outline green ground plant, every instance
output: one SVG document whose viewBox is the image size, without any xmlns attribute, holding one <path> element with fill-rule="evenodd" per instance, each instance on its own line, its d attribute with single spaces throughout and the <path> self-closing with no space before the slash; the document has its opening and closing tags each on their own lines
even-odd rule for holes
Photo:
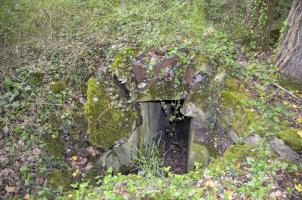
<svg viewBox="0 0 302 200">
<path fill-rule="evenodd" d="M 259 133 L 263 136 L 277 136 L 289 144 L 291 138 L 283 138 L 291 127 L 299 128 L 299 105 L 288 96 L 288 91 L 295 95 L 299 96 L 298 92 L 289 88 L 287 92 L 275 86 L 282 83 L 270 59 L 259 59 L 260 55 L 253 51 L 259 47 L 255 44 L 260 32 L 250 35 L 240 27 L 244 13 L 234 12 L 224 5 L 229 1 L 187 1 L 172 0 L 166 1 L 155 0 L 149 1 L 134 0 L 127 2 L 126 6 L 121 6 L 120 1 L 94 0 L 83 1 L 77 0 L 32 1 L 28 0 L 2 0 L 0 10 L 0 68 L 0 127 L 3 133 L 1 137 L 1 153 L 5 152 L 5 158 L 0 161 L 1 166 L 13 168 L 20 179 L 13 176 L 9 180 L 19 180 L 21 184 L 20 191 L 10 196 L 19 199 L 29 193 L 33 199 L 96 199 L 102 197 L 107 199 L 210 199 L 239 197 L 255 199 L 265 199 L 269 197 L 274 187 L 278 187 L 276 178 L 282 173 L 288 175 L 301 172 L 300 166 L 278 159 L 269 146 L 262 144 L 256 148 L 243 145 L 239 143 L 235 145 L 236 153 L 230 150 L 206 169 L 198 169 L 183 175 L 172 174 L 168 168 L 161 168 L 161 161 L 158 156 L 157 143 L 152 143 L 140 153 L 138 160 L 140 174 L 114 174 L 109 170 L 106 176 L 98 180 L 99 186 L 93 185 L 84 178 L 70 177 L 72 189 L 65 191 L 61 188 L 54 188 L 46 184 L 46 179 L 58 169 L 63 169 L 72 174 L 71 156 L 76 153 L 76 149 L 84 146 L 80 139 L 84 137 L 87 129 L 87 123 L 84 118 L 84 103 L 86 96 L 87 82 L 89 78 L 98 76 L 100 71 L 114 63 L 123 50 L 135 49 L 137 54 L 143 55 L 151 49 L 167 49 L 167 55 L 178 54 L 182 64 L 201 64 L 209 60 L 228 72 L 228 78 L 236 78 L 243 83 L 243 90 L 232 91 L 248 97 L 239 99 L 244 109 L 251 110 L 259 116 L 263 123 L 254 123 L 245 134 Z M 209 89 L 210 96 L 208 101 L 212 102 L 213 113 L 217 113 L 218 94 L 226 88 L 219 84 L 213 84 Z M 297 193 L 294 181 L 286 181 L 287 194 Z M 273 23 L 277 30 L 281 30 L 280 21 L 283 16 Z M 276 7 L 281 17 L 286 8 Z M 296 139 L 293 148 L 299 150 L 301 146 Z M 246 5 L 246 1 L 240 1 L 240 8 L 234 7 L 239 10 Z M 188 54 L 179 54 L 182 49 L 189 50 Z M 218 161 L 223 168 L 212 167 Z M 235 14 L 222 14 L 221 9 Z M 22 168 L 17 166 L 15 160 L 22 164 Z M 235 26 L 226 27 L 233 21 Z M 293 136 L 300 138 L 299 133 Z M 37 156 L 32 158 L 33 151 Z M 214 72 L 206 72 L 212 76 Z M 280 5 L 287 2 L 279 1 Z"/>
</svg>

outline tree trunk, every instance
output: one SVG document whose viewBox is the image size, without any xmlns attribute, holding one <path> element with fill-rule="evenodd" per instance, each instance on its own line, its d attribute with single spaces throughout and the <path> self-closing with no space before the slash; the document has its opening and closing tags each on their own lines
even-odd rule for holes
<svg viewBox="0 0 302 200">
<path fill-rule="evenodd" d="M 281 38 L 280 43 L 277 49 L 277 53 L 276 60 L 275 64 L 280 67 L 282 73 L 285 77 L 292 78 L 302 83 L 302 44 L 301 46 L 302 38 L 302 0 L 294 0 L 286 22 L 288 24 L 288 28 L 283 34 Z"/>
</svg>

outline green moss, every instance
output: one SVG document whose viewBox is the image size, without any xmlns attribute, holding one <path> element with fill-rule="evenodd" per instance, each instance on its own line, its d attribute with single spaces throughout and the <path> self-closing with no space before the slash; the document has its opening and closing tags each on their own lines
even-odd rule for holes
<svg viewBox="0 0 302 200">
<path fill-rule="evenodd" d="M 85 116 L 88 121 L 88 127 L 89 141 L 93 144 L 106 149 L 112 146 L 114 142 L 128 135 L 132 131 L 132 127 L 137 117 L 136 113 L 132 110 L 121 109 L 115 108 L 110 104 L 111 100 L 109 96 L 106 92 L 104 84 L 99 84 L 94 78 L 90 78 L 88 82 L 87 97 L 87 101 L 85 105 Z"/>
<path fill-rule="evenodd" d="M 193 88 L 188 97 L 188 102 L 192 102 L 193 103 L 201 109 L 199 110 L 208 110 L 208 98 L 210 97 L 210 93 L 205 90 L 204 85 L 203 85 L 195 88 Z"/>
<path fill-rule="evenodd" d="M 115 56 L 111 65 L 111 66 L 110 70 L 119 78 L 128 78 L 131 74 L 132 72 L 130 67 L 129 66 L 131 60 L 136 54 L 136 50 L 133 48 L 129 47 L 124 49 L 115 55 Z"/>
<path fill-rule="evenodd" d="M 50 187 L 55 188 L 63 187 L 64 190 L 70 189 L 70 185 L 72 182 L 71 174 L 70 174 L 66 171 L 65 170 L 53 169 L 51 173 L 48 176 L 48 183 Z"/>
<path fill-rule="evenodd" d="M 76 140 L 79 139 L 79 135 L 81 132 L 85 132 L 87 129 L 87 121 L 83 115 L 83 114 L 77 111 L 73 111 L 71 115 L 75 123 L 75 129 L 74 127 L 71 137 L 72 135 L 72 139 Z"/>
<path fill-rule="evenodd" d="M 208 57 L 203 54 L 198 54 L 196 57 L 196 66 L 195 64 L 194 69 L 197 71 L 201 71 L 206 73 L 210 70 L 208 65 L 209 59 Z"/>
<path fill-rule="evenodd" d="M 62 92 L 65 88 L 65 82 L 63 81 L 55 81 L 57 82 L 52 82 L 51 85 L 51 89 L 54 93 L 58 93 Z"/>
<path fill-rule="evenodd" d="M 280 77 L 280 78 L 279 82 L 283 84 L 282 85 L 288 89 L 293 90 L 295 90 L 302 91 L 302 81 L 297 80 L 292 77 L 290 78 L 288 78 L 284 76 Z"/>
<path fill-rule="evenodd" d="M 43 79 L 43 74 L 39 72 L 36 72 L 32 74 L 30 82 L 34 84 L 37 84 L 38 85 L 42 83 Z"/>
<path fill-rule="evenodd" d="M 240 81 L 240 80 L 233 78 L 228 78 L 225 82 L 225 84 L 226 88 L 227 88 L 232 91 L 242 91 L 244 89 L 244 85 L 243 82 Z"/>
<path fill-rule="evenodd" d="M 297 151 L 301 151 L 302 149 L 302 136 L 298 134 L 299 130 L 297 129 L 289 129 L 285 131 L 283 131 L 277 134 L 277 137 L 285 141 L 285 143 L 291 147 L 293 149 Z"/>
<path fill-rule="evenodd" d="M 215 160 L 211 163 L 209 164 L 208 168 L 211 170 L 221 169 L 222 170 L 226 169 L 226 167 L 228 167 L 232 168 L 232 164 L 234 164 L 237 162 L 239 162 L 244 161 L 247 156 L 251 156 L 255 155 L 255 152 L 252 151 L 252 147 L 249 145 L 243 145 L 235 144 L 237 145 L 232 145 L 223 155 Z"/>
<path fill-rule="evenodd" d="M 143 91 L 138 94 L 138 100 L 142 101 L 159 100 L 174 100 L 181 99 L 184 91 L 188 91 L 189 90 L 188 85 L 182 83 L 176 78 L 173 79 L 169 81 L 163 81 L 153 84 L 147 89 Z"/>
<path fill-rule="evenodd" d="M 62 141 L 57 137 L 54 134 L 53 136 L 45 139 L 46 149 L 47 147 L 47 152 L 51 154 L 52 155 L 57 158 L 61 158 L 63 156 L 64 150 L 64 145 Z"/>
<path fill-rule="evenodd" d="M 248 108 L 247 102 L 251 99 L 243 93 L 238 92 L 235 90 L 242 90 L 242 85 L 238 81 L 232 80 L 227 83 L 229 89 L 223 90 L 220 95 L 221 111 L 222 109 L 221 115 L 222 120 L 227 123 L 226 126 L 230 126 L 230 128 L 234 130 L 239 136 L 245 136 L 249 134 L 249 130 L 252 128 L 257 129 L 264 124 L 263 123 L 260 116 L 254 111 Z M 260 134 L 262 133 L 257 133 Z"/>
<path fill-rule="evenodd" d="M 225 106 L 230 107 L 234 107 L 243 106 L 245 102 L 248 98 L 248 97 L 241 93 L 225 90 L 221 92 L 221 103 Z"/>
<path fill-rule="evenodd" d="M 251 111 L 247 109 L 238 109 L 229 117 L 231 124 L 232 128 L 237 134 L 241 136 L 245 136 L 248 135 L 248 132 L 251 125 L 256 121 L 257 121 L 257 117 L 256 113 Z"/>
<path fill-rule="evenodd" d="M 209 152 L 206 146 L 205 146 L 201 144 L 196 143 L 192 143 L 190 147 L 190 152 L 188 156 L 188 165 L 187 163 L 188 171 L 195 169 L 194 168 L 195 161 L 196 162 L 201 163 L 204 168 L 208 163 L 210 156 Z"/>
</svg>

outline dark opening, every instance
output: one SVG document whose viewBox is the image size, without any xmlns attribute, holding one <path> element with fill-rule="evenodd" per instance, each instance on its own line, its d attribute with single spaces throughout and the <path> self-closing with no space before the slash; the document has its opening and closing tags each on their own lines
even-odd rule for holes
<svg viewBox="0 0 302 200">
<path fill-rule="evenodd" d="M 182 174 L 187 172 L 187 156 L 188 142 L 190 127 L 190 119 L 182 115 L 180 111 L 183 101 L 166 101 L 162 102 L 163 108 L 166 114 L 169 119 L 169 124 L 166 128 L 166 130 L 163 134 L 161 138 L 160 146 L 160 150 L 163 161 L 163 166 L 170 166 L 170 171 L 177 174 Z"/>
</svg>

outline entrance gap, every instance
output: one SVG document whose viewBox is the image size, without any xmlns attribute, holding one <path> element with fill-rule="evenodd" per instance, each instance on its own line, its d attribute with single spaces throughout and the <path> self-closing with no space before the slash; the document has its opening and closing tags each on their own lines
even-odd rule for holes
<svg viewBox="0 0 302 200">
<path fill-rule="evenodd" d="M 190 118 L 186 117 L 181 114 L 180 109 L 182 107 L 183 101 L 163 101 L 161 103 L 164 111 L 166 115 L 169 119 L 169 123 L 166 128 L 161 137 L 160 146 L 160 151 L 163 162 L 163 166 L 169 166 L 171 172 L 178 174 L 183 174 L 187 172 L 187 167 L 188 143 L 190 127 Z"/>
</svg>

